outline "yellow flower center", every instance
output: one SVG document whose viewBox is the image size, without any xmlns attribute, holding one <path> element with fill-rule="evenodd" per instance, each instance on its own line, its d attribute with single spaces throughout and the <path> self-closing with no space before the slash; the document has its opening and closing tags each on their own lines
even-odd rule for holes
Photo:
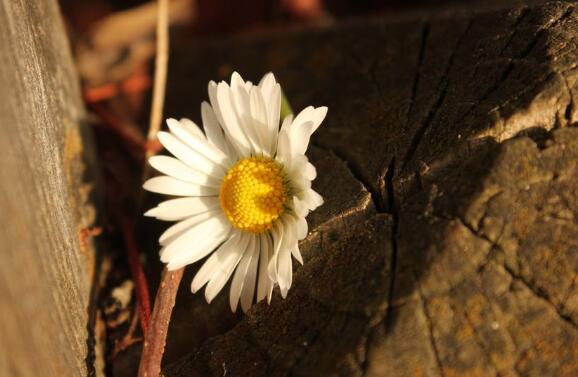
<svg viewBox="0 0 578 377">
<path fill-rule="evenodd" d="M 271 158 L 263 157 L 249 157 L 240 160 L 229 170 L 223 179 L 220 190 L 220 204 L 227 217 L 234 227 L 240 230 L 255 233 L 259 233 L 271 229 L 273 223 L 282 213 L 288 198 L 287 189 L 283 179 L 281 165 Z"/>
</svg>

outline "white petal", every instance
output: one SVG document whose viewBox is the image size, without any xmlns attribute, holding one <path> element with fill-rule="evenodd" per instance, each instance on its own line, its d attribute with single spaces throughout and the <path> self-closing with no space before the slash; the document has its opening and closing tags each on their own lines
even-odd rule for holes
<svg viewBox="0 0 578 377">
<path fill-rule="evenodd" d="M 191 284 L 191 290 L 194 294 L 207 283 L 218 271 L 221 267 L 222 262 L 229 256 L 235 253 L 238 248 L 239 242 L 241 239 L 239 232 L 235 232 L 209 257 L 195 276 Z"/>
<path fill-rule="evenodd" d="M 208 238 L 202 242 L 194 246 L 194 250 L 189 250 L 185 253 L 180 253 L 172 258 L 167 265 L 167 270 L 175 270 L 196 262 L 212 252 L 228 237 L 228 231 L 223 233 L 218 233 L 212 238 Z M 198 253 L 194 251 L 199 250 Z"/>
<path fill-rule="evenodd" d="M 286 298 L 287 293 L 291 286 L 292 282 L 292 273 L 291 252 L 289 248 L 284 248 L 280 251 L 279 258 L 279 265 L 278 269 L 279 271 L 278 276 L 278 281 L 282 297 Z"/>
<path fill-rule="evenodd" d="M 283 123 L 281 125 L 280 131 L 284 131 L 282 130 L 288 131 L 291 126 L 291 125 L 293 122 L 293 114 L 289 114 L 283 119 Z"/>
<path fill-rule="evenodd" d="M 291 142 L 289 136 L 287 132 L 282 130 L 279 134 L 277 150 L 277 160 L 282 164 L 283 164 L 288 171 L 291 171 L 292 166 L 291 163 L 292 162 L 291 157 L 292 157 L 291 150 Z"/>
<path fill-rule="evenodd" d="M 207 136 L 208 141 L 217 148 L 218 148 L 225 153 L 231 153 L 227 142 L 223 134 L 221 127 L 218 122 L 214 112 L 210 104 L 204 101 L 201 106 L 201 113 L 203 125 Z"/>
<path fill-rule="evenodd" d="M 245 84 L 240 75 L 236 72 L 233 72 L 231 80 L 231 90 L 234 106 L 234 111 L 237 117 L 240 126 L 251 147 L 252 154 L 256 154 L 257 155 L 262 154 L 261 144 L 259 142 L 257 127 L 258 126 L 253 120 L 250 109 L 250 97 L 249 93 L 246 89 Z"/>
<path fill-rule="evenodd" d="M 308 161 L 307 162 L 303 172 L 304 177 L 309 180 L 313 180 L 316 178 L 317 174 L 317 172 L 315 166 Z"/>
<path fill-rule="evenodd" d="M 205 290 L 205 299 L 210 303 L 222 289 L 230 277 L 233 271 L 239 262 L 244 253 L 247 248 L 249 241 L 251 237 L 245 233 L 241 233 L 241 239 L 237 247 L 220 261 L 220 267 L 212 277 Z"/>
<path fill-rule="evenodd" d="M 281 248 L 283 241 L 283 228 L 280 224 L 280 222 L 277 222 L 271 231 L 272 238 L 273 242 L 273 252 L 268 264 L 268 275 L 272 282 L 277 282 L 278 278 L 278 262 L 279 252 Z"/>
<path fill-rule="evenodd" d="M 318 128 L 325 118 L 328 110 L 328 108 L 324 106 L 315 109 L 312 118 L 312 120 L 314 124 L 313 133 Z"/>
<path fill-rule="evenodd" d="M 200 140 L 204 140 L 206 139 L 205 135 L 202 131 L 198 125 L 191 120 L 187 118 L 181 118 L 178 122 L 184 127 L 186 131 L 190 133 L 196 137 L 202 139 Z M 167 122 L 168 124 L 168 119 Z"/>
<path fill-rule="evenodd" d="M 154 156 L 149 159 L 149 164 L 154 168 L 160 172 L 186 182 L 192 183 L 203 186 L 215 187 L 219 187 L 219 182 L 217 179 L 190 167 L 174 157 L 160 155 L 158 156 Z"/>
<path fill-rule="evenodd" d="M 191 121 L 187 120 L 193 126 L 187 127 L 180 122 L 174 119 L 167 119 L 167 123 L 171 132 L 180 140 L 186 144 L 190 148 L 207 159 L 217 164 L 221 165 L 228 161 L 228 157 L 220 150 L 209 144 L 205 137 L 195 124 Z M 197 132 L 190 131 L 193 129 L 197 130 Z M 199 132 L 201 136 L 198 135 Z"/>
<path fill-rule="evenodd" d="M 281 100 L 281 89 L 279 84 L 275 84 L 268 102 L 266 107 L 267 113 L 267 122 L 270 135 L 276 136 L 279 131 L 280 114 Z M 273 138 L 272 143 L 276 142 Z M 274 144 L 271 145 L 274 146 Z"/>
<path fill-rule="evenodd" d="M 270 281 L 269 289 L 267 295 L 267 303 L 269 304 L 271 303 L 273 290 L 275 288 L 276 284 L 277 283 L 271 282 Z"/>
<path fill-rule="evenodd" d="M 283 298 L 285 298 L 285 296 L 292 283 L 292 273 L 291 252 L 292 248 L 296 246 L 296 241 L 295 222 L 292 217 L 287 216 L 283 221 L 283 241 L 279 251 L 278 262 L 278 277 L 277 281 L 280 287 Z"/>
<path fill-rule="evenodd" d="M 308 232 L 308 224 L 305 218 L 306 217 L 297 217 L 297 224 L 296 222 L 297 230 L 297 239 L 300 240 L 304 239 L 307 236 Z"/>
<path fill-rule="evenodd" d="M 159 132 L 158 135 L 159 140 L 167 150 L 180 160 L 189 166 L 201 172 L 219 178 L 225 173 L 221 165 L 212 161 L 196 151 L 187 146 L 186 144 L 171 134 L 166 132 Z"/>
<path fill-rule="evenodd" d="M 292 162 L 291 171 L 289 171 L 289 176 L 291 181 L 306 180 L 310 181 L 315 179 L 317 174 L 316 169 L 308 160 L 307 156 L 303 154 L 299 155 L 292 155 Z"/>
<path fill-rule="evenodd" d="M 309 121 L 298 125 L 293 125 L 291 128 L 291 132 L 290 136 L 291 140 L 291 155 L 303 155 L 307 149 L 314 126 L 313 122 Z"/>
<path fill-rule="evenodd" d="M 220 208 L 216 208 L 207 212 L 202 213 L 185 220 L 179 222 L 166 229 L 160 237 L 159 242 L 162 246 L 166 246 L 173 240 L 178 237 L 192 227 L 197 224 L 211 217 L 222 215 L 222 211 Z"/>
<path fill-rule="evenodd" d="M 274 88 L 277 83 L 273 73 L 270 72 L 263 76 L 263 77 L 258 85 L 262 92 L 267 105 L 269 104 L 269 100 L 271 97 Z"/>
<path fill-rule="evenodd" d="M 257 295 L 257 303 L 264 299 L 267 296 L 269 285 L 274 284 L 270 281 L 267 269 L 268 264 L 270 256 L 272 252 L 272 243 L 271 239 L 267 233 L 260 234 L 260 252 L 259 269 L 259 273 Z"/>
<path fill-rule="evenodd" d="M 251 146 L 246 136 L 239 123 L 234 106 L 231 90 L 229 86 L 226 83 L 222 82 L 217 85 L 217 95 L 218 107 L 221 113 L 223 120 L 222 126 L 230 142 L 237 150 L 239 154 L 243 156 L 249 154 L 251 150 Z M 212 105 L 215 109 L 215 104 Z"/>
<path fill-rule="evenodd" d="M 255 128 L 257 132 L 257 137 L 262 151 L 269 156 L 271 155 L 271 147 L 272 133 L 269 131 L 267 123 L 267 114 L 265 106 L 265 103 L 260 90 L 258 87 L 254 87 L 250 93 L 250 106 L 251 116 L 255 124 Z"/>
<path fill-rule="evenodd" d="M 297 217 L 302 218 L 306 217 L 309 212 L 309 210 L 305 201 L 300 199 L 296 196 L 294 196 L 293 199 L 293 210 L 297 216 Z"/>
<path fill-rule="evenodd" d="M 246 284 L 246 279 L 253 257 L 257 258 L 258 254 L 255 254 L 254 251 L 258 251 L 258 238 L 254 235 L 250 235 L 250 239 L 249 244 L 242 257 L 232 279 L 230 291 L 230 299 L 229 301 L 231 310 L 235 313 L 245 282 Z"/>
<path fill-rule="evenodd" d="M 158 206 L 147 211 L 144 215 L 167 221 L 177 221 L 206 212 L 219 206 L 219 199 L 216 197 L 189 197 L 185 198 L 174 199 L 162 202 Z"/>
<path fill-rule="evenodd" d="M 308 106 L 308 107 L 304 109 L 296 116 L 291 125 L 291 129 L 303 123 L 313 120 L 315 112 L 314 110 L 315 110 L 313 106 Z"/>
<path fill-rule="evenodd" d="M 304 198 L 303 198 L 307 205 L 309 210 L 311 211 L 317 208 L 323 204 L 324 202 L 323 197 L 317 193 L 317 192 L 312 189 L 307 189 L 304 194 Z"/>
<path fill-rule="evenodd" d="M 145 190 L 166 195 L 181 196 L 214 196 L 218 195 L 218 191 L 216 188 L 203 186 L 182 181 L 178 179 L 168 176 L 160 176 L 149 179 L 142 185 Z"/>
<path fill-rule="evenodd" d="M 247 312 L 250 308 L 253 302 L 253 299 L 255 295 L 255 286 L 257 275 L 257 271 L 259 256 L 259 249 L 257 246 L 253 251 L 253 255 L 244 282 L 240 300 L 243 312 Z"/>
<path fill-rule="evenodd" d="M 224 121 L 221 114 L 217 98 L 217 90 L 218 86 L 214 81 L 210 81 L 208 85 L 208 89 L 209 99 L 216 118 L 221 126 L 224 124 Z"/>
<path fill-rule="evenodd" d="M 299 248 L 297 244 L 295 247 L 291 249 L 291 253 L 296 260 L 302 265 L 304 264 L 303 258 L 302 256 Z"/>
<path fill-rule="evenodd" d="M 215 238 L 224 237 L 229 231 L 231 226 L 224 216 L 213 216 L 196 224 L 173 240 L 161 249 L 160 254 L 161 261 L 168 264 L 172 259 L 179 254 L 189 255 L 195 261 L 200 259 L 207 255 L 211 250 L 206 250 L 208 244 L 212 242 Z"/>
</svg>

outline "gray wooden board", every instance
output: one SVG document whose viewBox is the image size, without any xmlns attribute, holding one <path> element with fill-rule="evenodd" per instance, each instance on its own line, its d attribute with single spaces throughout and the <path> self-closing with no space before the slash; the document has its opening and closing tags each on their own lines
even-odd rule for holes
<svg viewBox="0 0 578 377">
<path fill-rule="evenodd" d="M 83 182 L 86 178 L 85 165 L 89 150 L 85 146 L 82 124 L 84 113 L 77 78 L 63 24 L 56 0 L 34 1 L 1 0 L 0 5 L 0 147 L 2 154 L 0 161 L 0 309 L 0 376 L 81 376 L 87 374 L 87 361 L 90 291 L 95 262 L 92 246 L 81 246 L 79 235 L 82 228 L 90 225 L 95 214 L 86 203 L 91 188 Z"/>
</svg>

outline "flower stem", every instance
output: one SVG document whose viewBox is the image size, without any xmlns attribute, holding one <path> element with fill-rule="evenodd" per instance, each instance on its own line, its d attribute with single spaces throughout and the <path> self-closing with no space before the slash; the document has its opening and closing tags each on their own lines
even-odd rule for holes
<svg viewBox="0 0 578 377">
<path fill-rule="evenodd" d="M 156 377 L 160 376 L 162 359 L 166 343 L 168 328 L 178 289 L 183 273 L 183 268 L 174 271 L 170 271 L 165 268 L 163 271 L 158 291 L 156 296 L 150 324 L 144 344 L 139 367 L 138 377 Z"/>
</svg>

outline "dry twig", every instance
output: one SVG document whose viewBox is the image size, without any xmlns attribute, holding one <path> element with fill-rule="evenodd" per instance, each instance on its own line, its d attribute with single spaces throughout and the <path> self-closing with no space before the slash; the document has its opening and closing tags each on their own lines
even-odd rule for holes
<svg viewBox="0 0 578 377">
<path fill-rule="evenodd" d="M 165 268 L 162 273 L 161 282 L 155 300 L 150 326 L 147 332 L 140 362 L 138 377 L 156 377 L 160 375 L 162 358 L 165 347 L 168 328 L 178 289 L 183 273 L 183 268 L 176 271 L 169 271 Z M 169 42 L 168 25 L 168 0 L 159 0 L 157 27 L 157 54 L 156 58 L 153 97 L 148 138 L 149 143 L 157 139 L 157 132 L 161 129 L 165 93 L 168 59 Z M 146 164 L 144 171 L 144 178 L 148 176 L 149 170 Z M 152 151 L 147 149 L 146 158 L 150 157 Z"/>
<path fill-rule="evenodd" d="M 178 289 L 183 273 L 183 268 L 172 272 L 164 268 L 161 279 L 161 283 L 158 290 L 152 315 L 152 321 L 145 340 L 138 373 L 138 377 L 156 377 L 160 375 L 162 358 L 165 347 L 168 328 Z"/>
</svg>

